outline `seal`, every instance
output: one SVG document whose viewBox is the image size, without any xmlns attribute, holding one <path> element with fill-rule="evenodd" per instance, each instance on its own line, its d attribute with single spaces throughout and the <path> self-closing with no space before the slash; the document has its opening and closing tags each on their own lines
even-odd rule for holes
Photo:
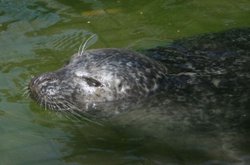
<svg viewBox="0 0 250 165">
<path fill-rule="evenodd" d="M 242 156 L 246 155 L 245 147 L 241 147 L 244 141 L 248 142 L 249 137 L 250 113 L 250 29 L 239 29 L 190 37 L 174 41 L 168 45 L 140 51 L 142 53 L 124 49 L 105 49 L 83 50 L 73 56 L 67 65 L 56 71 L 43 74 L 31 80 L 28 86 L 31 97 L 46 108 L 60 112 L 73 113 L 98 124 L 102 122 L 117 133 L 122 137 L 134 137 L 144 144 L 149 139 L 153 147 L 158 146 L 163 149 L 168 148 L 174 149 L 174 153 L 180 153 L 193 151 L 199 154 L 199 163 L 204 160 L 219 160 L 223 158 L 222 164 L 228 158 L 229 162 L 243 161 Z M 77 124 L 71 124 L 69 133 L 73 135 L 74 139 L 82 139 L 82 135 L 90 129 L 97 128 L 92 126 L 86 129 L 85 124 L 81 125 Z M 123 108 L 126 113 L 120 113 Z M 161 157 L 166 158 L 166 153 Z M 98 140 L 99 144 L 99 138 L 93 138 Z"/>
<path fill-rule="evenodd" d="M 32 79 L 28 86 L 29 95 L 41 105 L 47 109 L 63 112 L 91 114 L 102 116 L 111 115 L 121 112 L 133 103 L 137 103 L 151 98 L 162 101 L 153 104 L 165 104 L 166 100 L 170 99 L 178 102 L 182 102 L 193 105 L 210 106 L 211 104 L 236 105 L 247 106 L 248 100 L 238 98 L 249 98 L 249 92 L 250 77 L 249 73 L 250 51 L 249 47 L 250 35 L 250 28 L 229 30 L 228 31 L 208 34 L 178 40 L 174 41 L 169 45 L 154 48 L 143 51 L 134 51 L 126 49 L 109 48 L 85 50 L 86 42 L 71 59 L 68 64 L 56 71 L 43 74 Z M 157 96 L 160 93 L 167 97 L 163 99 Z M 168 107 L 167 103 L 164 107 Z"/>
<path fill-rule="evenodd" d="M 167 69 L 164 65 L 139 53 L 125 49 L 108 48 L 106 49 L 96 49 L 83 51 L 74 55 L 68 64 L 62 68 L 54 72 L 46 73 L 32 79 L 29 85 L 30 96 L 46 108 L 59 111 L 67 111 L 71 109 L 76 109 L 80 111 L 86 111 L 96 108 L 98 104 L 106 102 L 133 100 L 148 96 L 164 88 L 165 78 L 166 80 Z"/>
</svg>

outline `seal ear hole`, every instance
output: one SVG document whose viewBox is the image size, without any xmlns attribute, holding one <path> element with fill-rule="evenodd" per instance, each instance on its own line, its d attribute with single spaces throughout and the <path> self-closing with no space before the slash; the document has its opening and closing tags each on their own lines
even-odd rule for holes
<svg viewBox="0 0 250 165">
<path fill-rule="evenodd" d="M 85 77 L 83 78 L 87 81 L 85 82 L 90 86 L 97 87 L 102 86 L 101 82 L 100 82 L 97 80 L 90 77 Z"/>
</svg>

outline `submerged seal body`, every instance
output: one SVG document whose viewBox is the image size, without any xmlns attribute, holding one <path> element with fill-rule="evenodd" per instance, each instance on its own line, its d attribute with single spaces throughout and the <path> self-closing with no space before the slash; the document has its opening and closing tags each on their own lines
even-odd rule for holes
<svg viewBox="0 0 250 165">
<path fill-rule="evenodd" d="M 165 80 L 167 72 L 167 68 L 161 64 L 139 53 L 124 49 L 94 49 L 92 50 L 88 50 L 74 55 L 68 64 L 62 68 L 54 72 L 46 73 L 32 79 L 29 85 L 29 88 L 31 97 L 38 101 L 43 107 L 60 111 L 64 111 L 69 109 L 76 108 L 81 111 L 89 110 L 91 108 L 95 108 L 99 103 L 117 101 L 125 99 L 136 99 L 150 95 L 160 90 L 165 86 L 163 84 Z"/>
</svg>

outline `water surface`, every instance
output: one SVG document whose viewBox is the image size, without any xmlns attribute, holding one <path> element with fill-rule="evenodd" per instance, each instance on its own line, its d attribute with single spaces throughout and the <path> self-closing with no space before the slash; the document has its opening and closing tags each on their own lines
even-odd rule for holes
<svg viewBox="0 0 250 165">
<path fill-rule="evenodd" d="M 196 0 L 158 0 L 152 1 L 146 0 L 137 2 L 130 0 L 104 1 L 78 0 L 73 1 L 61 0 L 0 0 L 0 133 L 0 164 L 10 165 L 17 164 L 90 164 L 110 165 L 127 164 L 235 164 L 250 164 L 249 132 L 237 130 L 221 131 L 212 131 L 190 132 L 185 129 L 185 121 L 174 123 L 180 121 L 172 118 L 156 121 L 152 124 L 151 116 L 141 116 L 142 111 L 134 112 L 134 118 L 125 115 L 121 120 L 117 119 L 118 125 L 111 124 L 99 125 L 62 116 L 44 110 L 31 100 L 23 96 L 24 88 L 32 76 L 59 68 L 68 60 L 73 53 L 77 52 L 79 46 L 85 38 L 91 34 L 97 34 L 99 39 L 91 48 L 110 47 L 118 47 L 145 48 L 184 37 L 202 33 L 213 32 L 239 27 L 249 27 L 250 23 L 249 15 L 250 11 L 250 4 L 248 0 L 224 0 L 220 1 L 214 0 L 203 2 Z M 130 118 L 132 124 L 128 127 L 126 122 L 126 118 Z M 162 123 L 169 123 L 162 130 Z M 163 130 L 173 130 L 169 132 L 160 132 Z M 149 124 L 145 126 L 145 120 Z M 173 123 L 168 122 L 172 119 Z"/>
</svg>

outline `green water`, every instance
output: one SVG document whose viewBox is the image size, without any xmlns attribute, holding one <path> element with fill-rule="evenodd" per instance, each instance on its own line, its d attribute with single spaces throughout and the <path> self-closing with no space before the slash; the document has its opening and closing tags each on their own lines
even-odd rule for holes
<svg viewBox="0 0 250 165">
<path fill-rule="evenodd" d="M 70 57 L 73 53 L 77 52 L 79 46 L 86 36 L 93 33 L 97 34 L 99 39 L 91 48 L 110 47 L 141 47 L 145 48 L 163 42 L 202 33 L 220 31 L 237 27 L 250 27 L 250 5 L 249 0 L 220 0 L 199 1 L 195 0 L 165 0 L 145 1 L 119 0 L 115 1 L 87 0 L 77 0 L 73 1 L 61 0 L 0 0 L 0 134 L 0 164 L 8 165 L 25 164 L 86 164 L 90 165 L 147 164 L 216 164 L 229 163 L 236 164 L 242 162 L 250 162 L 250 152 L 248 136 L 249 132 L 245 132 L 235 141 L 236 137 L 240 136 L 234 132 L 224 133 L 223 135 L 201 134 L 194 136 L 185 135 L 181 138 L 183 132 L 174 133 L 166 137 L 156 136 L 159 132 L 153 128 L 152 134 L 156 135 L 152 137 L 148 134 L 140 133 L 142 129 L 140 123 L 133 129 L 123 129 L 124 125 L 115 127 L 108 125 L 98 125 L 65 117 L 44 110 L 31 100 L 23 95 L 25 87 L 33 75 L 37 75 L 61 67 Z M 200 138 L 204 140 L 202 144 L 198 143 Z M 180 140 L 174 140 L 176 135 Z"/>
</svg>

